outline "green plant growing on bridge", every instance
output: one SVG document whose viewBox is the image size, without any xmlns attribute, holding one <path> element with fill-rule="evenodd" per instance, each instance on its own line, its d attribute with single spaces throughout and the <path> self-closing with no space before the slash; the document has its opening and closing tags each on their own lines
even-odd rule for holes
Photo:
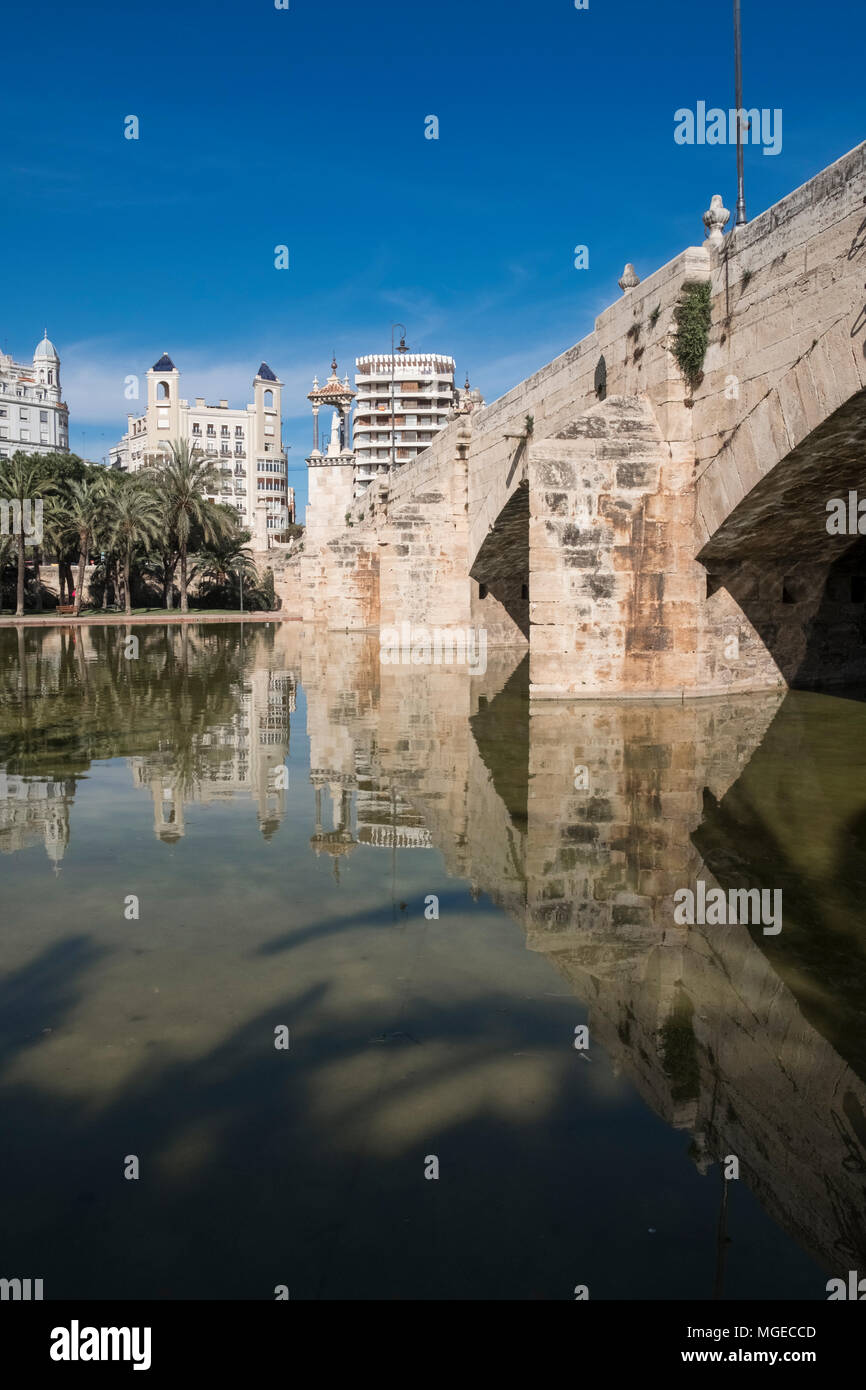
<svg viewBox="0 0 866 1390">
<path fill-rule="evenodd" d="M 701 381 L 703 364 L 709 340 L 709 330 L 711 322 L 711 286 L 708 282 L 686 284 L 683 294 L 674 311 L 676 329 L 672 349 L 675 358 L 690 388 L 694 389 Z"/>
<path fill-rule="evenodd" d="M 659 302 L 649 315 L 649 323 L 651 328 L 655 327 L 661 315 L 661 306 Z"/>
<path fill-rule="evenodd" d="M 534 416 L 528 414 L 525 418 L 525 435 L 527 438 L 533 434 L 534 430 Z"/>
</svg>

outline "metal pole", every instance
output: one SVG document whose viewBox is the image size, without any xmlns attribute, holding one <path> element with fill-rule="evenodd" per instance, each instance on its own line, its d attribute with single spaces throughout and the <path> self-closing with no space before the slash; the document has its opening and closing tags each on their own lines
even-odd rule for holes
<svg viewBox="0 0 866 1390">
<path fill-rule="evenodd" d="M 240 592 L 240 612 L 244 613 L 243 600 L 243 569 L 241 565 L 239 568 Z"/>
<path fill-rule="evenodd" d="M 392 471 L 396 468 L 395 399 L 395 329 L 399 327 L 402 331 L 402 337 L 401 341 L 404 346 L 402 350 L 405 350 L 405 325 L 398 323 L 392 325 L 391 339 L 392 343 L 391 366 L 391 401 Z"/>
<path fill-rule="evenodd" d="M 735 96 L 737 115 L 736 119 L 737 129 L 737 169 L 738 187 L 736 211 L 736 225 L 745 225 L 747 221 L 744 188 L 743 127 L 742 58 L 742 45 L 740 0 L 734 0 L 735 79 Z"/>
</svg>

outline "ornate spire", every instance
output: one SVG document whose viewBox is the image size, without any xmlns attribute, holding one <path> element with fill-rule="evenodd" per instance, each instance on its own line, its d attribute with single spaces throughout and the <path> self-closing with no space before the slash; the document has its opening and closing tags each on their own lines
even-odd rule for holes
<svg viewBox="0 0 866 1390">
<path fill-rule="evenodd" d="M 730 211 L 723 206 L 721 195 L 717 194 L 712 196 L 710 207 L 704 214 L 702 219 L 707 233 L 704 243 L 704 247 L 717 249 L 721 248 L 724 242 L 724 234 L 723 230 L 730 217 Z"/>
</svg>

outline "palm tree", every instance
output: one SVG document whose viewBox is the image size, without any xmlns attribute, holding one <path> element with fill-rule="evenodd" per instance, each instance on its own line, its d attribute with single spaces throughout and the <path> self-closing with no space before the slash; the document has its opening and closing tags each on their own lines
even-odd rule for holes
<svg viewBox="0 0 866 1390">
<path fill-rule="evenodd" d="M 105 557 L 101 564 L 101 579 L 103 583 L 102 608 L 107 609 L 110 587 L 114 584 L 115 595 L 118 594 L 120 586 L 118 582 L 119 558 L 113 552 L 117 549 L 112 541 L 113 503 L 129 482 L 129 475 L 114 469 L 105 469 L 97 476 L 96 483 L 101 499 L 101 504 L 94 532 L 94 545 L 98 544 Z"/>
<path fill-rule="evenodd" d="M 153 573 L 161 585 L 164 607 L 171 612 L 174 606 L 174 581 L 179 559 L 176 536 L 172 526 L 172 507 L 170 498 L 164 489 L 160 488 L 154 490 L 162 514 L 162 520 L 151 563 Z"/>
<path fill-rule="evenodd" d="M 148 486 L 135 479 L 124 479 L 123 485 L 112 490 L 107 502 L 107 522 L 106 529 L 109 548 L 118 550 L 122 573 L 126 616 L 132 616 L 130 577 L 132 555 L 137 547 L 150 544 L 155 538 L 160 522 L 160 511 L 157 499 Z"/>
<path fill-rule="evenodd" d="M 98 483 L 85 479 L 81 481 L 73 481 L 68 486 L 65 499 L 68 521 L 77 536 L 79 553 L 78 575 L 74 603 L 74 617 L 80 614 L 85 571 L 104 500 L 104 490 Z"/>
<path fill-rule="evenodd" d="M 171 531 L 176 539 L 180 570 L 180 612 L 188 613 L 188 559 L 190 536 L 194 526 L 200 529 L 206 543 L 214 541 L 228 529 L 229 520 L 218 508 L 207 502 L 204 492 L 218 490 L 218 479 L 214 467 L 215 459 L 192 448 L 187 440 L 176 440 L 169 445 L 168 455 L 158 461 L 152 475 L 157 490 L 164 500 Z"/>
<path fill-rule="evenodd" d="M 197 556 L 197 572 L 200 577 L 206 579 L 217 589 L 227 589 L 232 576 L 242 575 L 244 579 L 253 584 L 258 581 L 258 574 L 248 542 L 250 534 L 244 530 L 223 535 L 199 548 Z"/>
<path fill-rule="evenodd" d="M 7 566 L 11 564 L 13 548 L 14 537 L 8 534 L 0 533 L 0 612 L 2 612 L 3 586 L 3 579 Z"/>
<path fill-rule="evenodd" d="M 37 457 L 29 456 L 17 450 L 0 468 L 0 495 L 10 508 L 18 508 L 17 526 L 14 533 L 17 539 L 17 572 L 16 617 L 23 617 L 26 570 L 26 522 L 32 523 L 31 507 L 46 494 L 53 490 L 52 484 L 45 478 L 43 462 Z"/>
<path fill-rule="evenodd" d="M 70 564 L 67 558 L 73 545 L 77 543 L 77 536 L 70 523 L 67 502 L 63 492 L 59 492 L 48 499 L 43 516 L 43 530 L 48 552 L 57 555 L 59 584 L 59 604 L 64 605 L 64 588 L 68 590 L 66 601 L 71 602 L 73 584 Z"/>
</svg>

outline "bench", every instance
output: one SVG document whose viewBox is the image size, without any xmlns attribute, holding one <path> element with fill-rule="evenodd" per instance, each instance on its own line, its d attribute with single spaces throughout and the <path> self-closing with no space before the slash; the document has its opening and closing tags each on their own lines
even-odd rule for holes
<svg viewBox="0 0 866 1390">
<path fill-rule="evenodd" d="M 74 615 L 74 605 L 58 605 L 57 612 L 60 615 Z"/>
</svg>

